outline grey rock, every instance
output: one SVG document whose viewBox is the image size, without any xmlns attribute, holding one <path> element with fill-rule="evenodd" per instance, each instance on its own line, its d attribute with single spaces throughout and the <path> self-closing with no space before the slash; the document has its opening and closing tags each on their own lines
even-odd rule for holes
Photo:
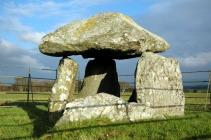
<svg viewBox="0 0 211 140">
<path fill-rule="evenodd" d="M 141 119 L 158 118 L 164 117 L 162 116 L 155 115 L 153 109 L 144 106 L 140 104 L 134 103 L 127 103 L 122 99 L 118 97 L 108 94 L 104 93 L 100 93 L 92 96 L 88 96 L 84 98 L 76 99 L 72 102 L 69 102 L 66 106 L 66 108 L 62 116 L 57 123 L 57 126 L 68 123 L 69 122 L 81 121 L 86 120 L 98 118 L 108 118 L 112 121 L 123 121 L 121 120 L 137 121 Z"/>
<path fill-rule="evenodd" d="M 64 110 L 66 103 L 73 100 L 73 95 L 75 91 L 75 81 L 77 73 L 78 64 L 69 58 L 62 58 L 60 61 L 57 71 L 57 78 L 52 88 L 52 93 L 49 100 L 49 106 L 48 110 L 50 114 L 49 113 L 50 120 L 54 121 L 55 120 L 59 117 L 63 110 Z"/>
<path fill-rule="evenodd" d="M 174 59 L 170 58 L 166 58 L 150 52 L 145 52 L 140 58 L 137 65 L 136 76 L 136 82 L 137 102 L 149 107 L 154 108 L 154 109 L 157 113 L 158 114 L 165 114 L 170 116 L 173 115 L 183 115 L 184 111 L 184 103 L 185 98 L 184 97 L 182 81 L 182 77 L 178 61 Z"/>
<path fill-rule="evenodd" d="M 90 95 L 94 95 L 98 93 L 102 93 L 102 92 L 114 95 L 118 97 L 120 96 L 120 87 L 118 81 L 118 77 L 116 69 L 116 64 L 114 60 L 107 59 L 109 60 L 102 59 L 96 58 L 98 59 L 90 60 L 88 63 L 85 72 L 85 76 L 83 81 L 82 88 L 81 92 L 79 93 L 81 97 L 85 97 Z"/>
<path fill-rule="evenodd" d="M 147 51 L 156 52 L 161 52 L 165 51 L 169 48 L 169 44 L 163 39 L 152 33 L 140 26 L 129 17 L 125 15 L 118 13 L 103 13 L 92 17 L 86 20 L 79 21 L 68 24 L 58 29 L 54 32 L 50 33 L 43 37 L 39 48 L 41 52 L 47 55 L 56 56 L 81 55 L 86 58 L 93 58 L 97 57 L 115 59 L 123 59 L 135 57 L 140 56 L 143 52 Z"/>
<path fill-rule="evenodd" d="M 69 121 L 71 122 L 76 121 L 80 121 L 90 119 L 103 117 L 107 117 L 114 121 L 119 120 L 126 118 L 125 113 L 124 115 L 125 105 L 124 107 L 125 101 L 115 96 L 103 93 L 101 93 L 91 96 L 87 96 L 87 97 L 74 100 L 74 101 L 67 104 L 66 107 L 65 111 L 62 117 L 59 121 L 61 122 L 65 122 Z M 123 114 L 121 115 L 118 114 Z"/>
<path fill-rule="evenodd" d="M 138 121 L 145 119 L 160 119 L 160 118 L 164 119 L 166 117 L 161 114 L 156 114 L 153 108 L 148 107 L 143 105 L 144 104 L 137 103 L 131 102 L 133 103 L 128 103 L 126 112 L 128 116 L 128 120 L 133 122 Z"/>
</svg>

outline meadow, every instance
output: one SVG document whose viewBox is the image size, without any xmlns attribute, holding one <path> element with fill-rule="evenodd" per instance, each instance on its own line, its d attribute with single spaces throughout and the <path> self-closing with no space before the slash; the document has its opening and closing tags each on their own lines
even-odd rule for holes
<svg viewBox="0 0 211 140">
<path fill-rule="evenodd" d="M 166 139 L 171 140 L 182 139 L 211 139 L 211 111 L 205 109 L 206 98 L 206 94 L 202 93 L 186 93 L 186 107 L 185 116 L 181 117 L 170 117 L 165 120 L 144 120 L 137 122 L 120 122 L 112 123 L 106 118 L 67 124 L 59 128 L 53 128 L 54 124 L 48 122 L 47 101 L 50 94 L 48 93 L 34 93 L 34 102 L 29 102 L 27 105 L 26 99 L 27 95 L 24 93 L 0 93 L 0 139 L 12 139 L 42 139 L 46 140 L 55 139 L 66 139 L 91 140 L 95 139 L 100 140 L 111 140 L 109 139 L 119 140 L 138 139 L 136 140 L 145 139 Z M 125 93 L 121 97 L 128 100 L 129 94 Z"/>
</svg>

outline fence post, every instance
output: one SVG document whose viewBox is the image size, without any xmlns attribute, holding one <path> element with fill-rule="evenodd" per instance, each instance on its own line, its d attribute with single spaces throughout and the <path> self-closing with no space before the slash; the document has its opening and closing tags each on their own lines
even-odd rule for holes
<svg viewBox="0 0 211 140">
<path fill-rule="evenodd" d="M 34 102 L 33 97 L 33 89 L 32 84 L 31 71 L 29 77 L 30 75 L 30 84 L 31 94 L 32 102 Z"/>
<path fill-rule="evenodd" d="M 207 93 L 210 94 L 210 110 L 211 108 L 211 94 L 210 90 L 211 82 L 211 70 L 209 73 L 209 81 L 208 86 Z"/>
<path fill-rule="evenodd" d="M 78 87 L 77 88 L 78 92 L 77 95 L 80 91 L 81 88 L 80 85 L 81 87 L 80 82 L 80 71 L 78 71 Z"/>
<path fill-rule="evenodd" d="M 32 87 L 31 74 L 31 70 L 29 65 L 28 78 L 28 84 L 27 97 L 27 104 L 29 101 L 29 96 L 31 92 L 32 103 L 33 101 L 33 94 Z"/>
<path fill-rule="evenodd" d="M 28 78 L 27 76 L 28 80 L 27 87 L 28 85 L 27 90 L 27 104 L 29 101 L 29 97 L 30 87 L 29 83 L 30 81 L 29 77 L 30 79 L 30 67 L 29 65 L 28 74 Z"/>
<path fill-rule="evenodd" d="M 207 88 L 206 102 L 205 105 L 205 111 L 207 108 L 208 102 L 207 101 L 209 96 L 210 99 L 210 110 L 211 108 L 211 95 L 210 91 L 211 79 L 211 70 L 209 73 L 209 78 Z M 210 94 L 210 98 L 209 95 L 209 93 Z"/>
<path fill-rule="evenodd" d="M 57 73 L 58 73 L 56 68 L 55 72 L 56 70 L 56 77 L 55 77 L 57 80 Z"/>
</svg>

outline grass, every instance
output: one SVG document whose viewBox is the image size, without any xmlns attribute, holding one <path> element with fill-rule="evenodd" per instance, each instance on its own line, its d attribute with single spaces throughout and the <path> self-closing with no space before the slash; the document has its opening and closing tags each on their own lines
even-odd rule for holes
<svg viewBox="0 0 211 140">
<path fill-rule="evenodd" d="M 166 120 L 147 120 L 134 123 L 125 122 L 111 123 L 109 121 L 103 120 L 97 121 L 93 120 L 89 122 L 75 123 L 65 126 L 54 131 L 52 137 L 57 138 L 73 139 L 75 137 L 82 140 L 84 139 L 117 139 L 121 140 L 134 139 L 169 139 L 167 140 L 174 139 L 190 139 L 198 137 L 198 138 L 207 137 L 211 137 L 211 123 L 210 116 L 211 118 L 211 113 L 201 113 L 196 115 L 191 113 L 186 115 L 186 117 L 182 118 L 170 118 Z"/>
<path fill-rule="evenodd" d="M 2 93 L 1 91 L 0 96 L 0 104 L 6 102 L 4 101 L 9 102 L 15 102 L 13 101 L 25 102 L 27 99 L 27 93 L 10 92 L 8 93 L 4 92 Z M 50 95 L 50 93 L 34 93 L 33 99 L 37 102 L 46 102 L 48 99 Z M 30 98 L 31 101 L 31 95 L 29 96 Z"/>
<path fill-rule="evenodd" d="M 39 137 L 50 128 L 50 124 L 48 122 L 47 111 L 46 103 L 44 104 L 38 103 L 29 105 L 25 103 L 16 102 L 9 104 L 12 105 L 18 105 L 18 107 L 6 108 L 1 108 L 0 115 L 1 119 L 0 124 L 0 138 L 5 139 L 12 139 L 25 138 L 27 139 L 35 137 Z"/>
<path fill-rule="evenodd" d="M 53 128 L 53 124 L 48 122 L 47 104 L 46 100 L 47 100 L 50 94 L 38 94 L 34 95 L 34 99 L 39 100 L 33 103 L 27 104 L 23 101 L 27 98 L 25 94 L 17 94 L 11 93 L 7 95 L 0 93 L 0 100 L 2 101 L 11 100 L 5 104 L 9 107 L 1 107 L 0 110 L 0 139 L 43 139 L 47 140 L 52 139 L 67 139 L 90 140 L 95 139 L 100 140 L 113 139 L 117 140 L 140 139 L 169 139 L 167 140 L 176 139 L 211 139 L 211 112 L 186 111 L 184 117 L 177 118 L 175 117 L 168 118 L 167 120 L 146 120 L 138 122 L 133 123 L 129 122 L 119 122 L 113 123 L 106 119 L 99 119 L 68 124 L 59 128 Z M 195 104 L 199 103 L 203 103 L 200 98 L 195 98 L 195 100 L 192 98 L 187 98 L 186 103 Z M 194 93 L 192 94 L 186 94 L 186 97 L 203 97 L 207 95 L 203 94 Z M 125 93 L 123 98 L 127 99 L 128 98 Z M 10 107 L 11 106 L 18 106 L 16 107 Z M 46 101 L 39 101 L 44 100 Z"/>
<path fill-rule="evenodd" d="M 209 93 L 208 97 L 206 93 L 187 93 L 185 94 L 186 100 L 186 104 L 205 104 L 206 102 L 209 103 L 210 101 L 210 95 Z M 208 98 L 206 101 L 206 96 Z"/>
</svg>

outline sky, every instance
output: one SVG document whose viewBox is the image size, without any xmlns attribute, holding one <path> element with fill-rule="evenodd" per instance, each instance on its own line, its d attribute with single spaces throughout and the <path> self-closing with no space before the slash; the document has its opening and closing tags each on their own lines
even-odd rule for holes
<svg viewBox="0 0 211 140">
<path fill-rule="evenodd" d="M 169 42 L 171 48 L 167 51 L 161 54 L 162 55 L 175 58 L 180 62 L 181 70 L 183 71 L 206 70 L 211 70 L 211 14 L 211 0 L 124 0 L 120 1 L 108 0 L 51 0 L 0 0 L 0 74 L 9 74 L 16 72 L 20 72 L 15 68 L 22 66 L 28 67 L 29 65 L 34 68 L 49 68 L 56 69 L 60 58 L 57 58 L 43 55 L 39 51 L 38 46 L 42 37 L 46 34 L 54 31 L 61 26 L 76 20 L 86 19 L 98 13 L 107 12 L 119 12 L 127 15 L 131 17 L 140 25 L 150 31 L 162 37 Z M 133 74 L 138 58 L 133 59 L 117 61 L 118 74 Z M 79 65 L 80 76 L 83 76 L 85 67 L 88 60 L 86 60 L 79 56 L 71 56 Z M 7 67 L 11 67 L 14 69 L 5 70 Z M 208 77 L 204 74 L 204 78 Z"/>
</svg>

